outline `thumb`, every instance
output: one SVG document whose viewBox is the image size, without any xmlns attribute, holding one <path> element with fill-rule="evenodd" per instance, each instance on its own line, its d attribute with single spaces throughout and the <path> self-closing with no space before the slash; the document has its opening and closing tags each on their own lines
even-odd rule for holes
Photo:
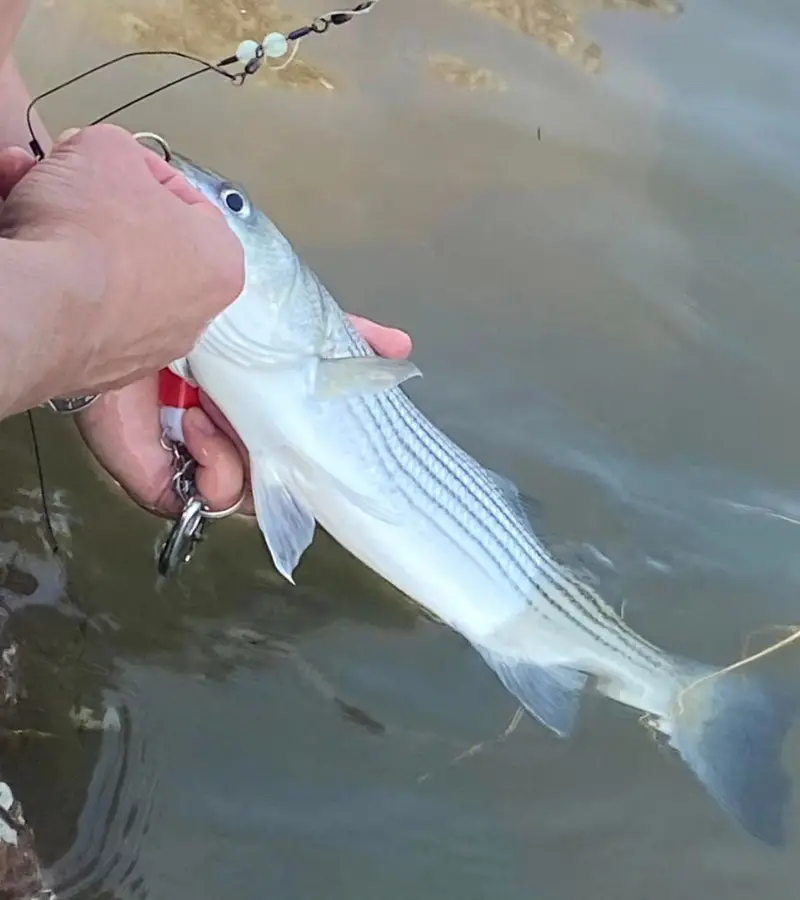
<svg viewBox="0 0 800 900">
<path fill-rule="evenodd" d="M 30 170 L 36 163 L 35 158 L 23 148 L 18 146 L 10 146 L 0 150 L 0 199 L 6 200 L 15 186 Z"/>
<path fill-rule="evenodd" d="M 183 175 L 162 157 L 147 148 L 142 147 L 143 157 L 148 169 L 153 177 L 176 197 L 188 205 L 212 206 L 200 190 L 190 185 Z"/>
<path fill-rule="evenodd" d="M 405 332 L 398 329 L 385 326 L 360 316 L 349 314 L 350 321 L 378 355 L 389 358 L 406 359 L 410 356 L 412 349 L 412 341 L 410 336 Z"/>
<path fill-rule="evenodd" d="M 232 441 L 220 430 L 200 407 L 187 410 L 183 420 L 184 439 L 188 451 L 197 462 L 196 483 L 199 493 L 213 510 L 225 509 L 235 504 L 240 497 L 247 481 L 245 461 Z"/>
</svg>

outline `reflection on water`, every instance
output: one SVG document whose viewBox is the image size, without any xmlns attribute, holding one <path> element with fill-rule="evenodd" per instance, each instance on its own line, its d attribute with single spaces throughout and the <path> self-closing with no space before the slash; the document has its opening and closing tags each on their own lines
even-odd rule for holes
<svg viewBox="0 0 800 900">
<path fill-rule="evenodd" d="M 80 738 L 85 742 L 84 751 L 95 758 L 83 805 L 75 826 L 75 833 L 67 850 L 48 871 L 48 878 L 60 896 L 96 897 L 104 892 L 130 897 L 149 897 L 146 872 L 141 868 L 140 855 L 155 810 L 158 787 L 153 748 L 143 736 L 146 732 L 146 715 L 130 705 L 123 710 L 124 719 L 116 718 L 114 727 L 91 727 L 77 730 L 97 734 Z"/>
<path fill-rule="evenodd" d="M 603 61 L 603 52 L 599 44 L 584 33 L 583 20 L 586 13 L 597 10 L 641 10 L 654 11 L 669 17 L 677 16 L 682 10 L 682 6 L 675 0 L 448 0 L 450 2 L 484 14 L 512 28 L 520 33 L 537 39 L 564 57 L 581 64 L 590 72 L 599 72 Z"/>
<path fill-rule="evenodd" d="M 438 54 L 430 57 L 428 61 L 430 71 L 439 79 L 447 84 L 470 90 L 486 90 L 503 91 L 507 89 L 507 83 L 495 73 L 485 68 L 472 66 L 464 60 L 450 55 Z"/>
<path fill-rule="evenodd" d="M 211 59 L 225 57 L 244 39 L 263 36 L 273 30 L 288 31 L 309 21 L 308 14 L 294 9 L 289 13 L 285 6 L 273 0 L 164 0 L 157 3 L 147 0 L 132 3 L 121 0 L 110 0 L 101 14 L 101 20 L 117 37 L 134 42 L 144 49 L 174 48 Z M 584 33 L 583 20 L 587 13 L 595 11 L 650 11 L 671 18 L 680 14 L 682 7 L 676 0 L 448 0 L 454 4 L 485 15 L 543 43 L 560 55 L 582 65 L 590 72 L 599 72 L 603 61 L 603 52 L 599 44 Z M 452 61 L 433 65 L 433 72 L 448 82 L 460 86 L 477 81 L 484 86 L 488 78 L 496 88 L 497 77 L 478 65 Z M 301 55 L 294 65 L 275 74 L 279 84 L 304 87 L 335 87 L 328 77 L 303 59 Z"/>
<path fill-rule="evenodd" d="M 633 628 L 672 651 L 719 665 L 737 658 L 748 634 L 797 622 L 797 447 L 800 442 L 796 241 L 800 186 L 796 139 L 798 21 L 792 4 L 686 4 L 585 0 L 384 0 L 372 14 L 303 46 L 299 64 L 252 82 L 310 90 L 233 90 L 220 79 L 198 79 L 120 115 L 127 128 L 162 131 L 177 148 L 242 180 L 348 308 L 410 328 L 424 379 L 412 392 L 426 413 L 486 464 L 508 474 L 540 502 L 539 528 L 561 556 L 584 565 Z M 155 576 L 153 549 L 163 527 L 123 500 L 96 472 L 65 423 L 42 415 L 40 425 L 48 492 L 66 562 L 52 559 L 41 519 L 36 475 L 24 420 L 2 424 L 0 495 L 0 595 L 10 609 L 2 648 L 22 648 L 0 732 L 0 767 L 34 830 L 38 854 L 63 896 L 182 898 L 449 898 L 591 896 L 603 900 L 708 896 L 786 900 L 798 882 L 797 854 L 769 855 L 735 831 L 680 764 L 657 752 L 634 716 L 610 703 L 586 702 L 575 739 L 562 742 L 526 718 L 473 652 L 320 534 L 290 587 L 274 574 L 256 530 L 243 521 L 220 523 L 179 581 L 164 585 Z M 36 4 L 20 62 L 37 90 L 130 47 L 178 46 L 213 56 L 228 54 L 240 39 L 305 22 L 330 7 L 320 1 L 120 0 Z M 96 117 L 174 72 L 171 62 L 125 64 L 42 104 L 51 130 Z M 788 767 L 798 769 L 796 740 L 786 751 Z M 59 35 L 43 57 L 39 35 Z"/>
<path fill-rule="evenodd" d="M 273 30 L 287 31 L 307 22 L 296 14 L 288 15 L 275 0 L 176 0 L 164 0 L 157 4 L 144 0 L 132 3 L 113 0 L 100 11 L 101 22 L 118 37 L 132 41 L 144 49 L 175 49 L 197 55 L 210 60 L 218 60 L 230 55 L 241 41 L 256 36 L 260 39 Z M 332 88 L 331 82 L 303 59 L 297 59 L 291 66 L 272 75 L 281 85 Z"/>
</svg>

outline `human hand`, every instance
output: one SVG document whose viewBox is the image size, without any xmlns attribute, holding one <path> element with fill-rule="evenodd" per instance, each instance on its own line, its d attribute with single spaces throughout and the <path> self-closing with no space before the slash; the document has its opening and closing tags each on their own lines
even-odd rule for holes
<svg viewBox="0 0 800 900">
<path fill-rule="evenodd" d="M 100 463 L 137 503 L 149 510 L 160 514 L 173 515 L 180 511 L 180 504 L 171 487 L 172 457 L 162 446 L 157 376 L 152 376 L 102 396 L 89 408 L 77 416 L 79 428 L 86 442 Z M 223 415 L 206 394 L 201 393 L 201 407 L 188 410 L 184 415 L 183 426 L 187 449 L 198 462 L 196 482 L 199 492 L 213 510 L 228 509 L 246 492 L 246 499 L 239 512 L 252 514 L 253 509 L 249 486 L 249 468 L 246 450 Z M 407 358 L 411 352 L 411 338 L 405 333 L 357 316 L 351 316 L 351 321 L 378 354 L 395 358 Z"/>
<path fill-rule="evenodd" d="M 30 309 L 29 343 L 34 343 L 26 360 L 30 384 L 22 393 L 32 402 L 118 387 L 155 371 L 189 352 L 208 322 L 238 296 L 244 284 L 244 250 L 220 213 L 171 166 L 122 129 L 104 124 L 77 131 L 56 143 L 50 155 L 36 165 L 19 147 L 0 150 L 0 237 L 36 242 L 48 248 L 47 260 L 56 289 L 47 309 Z"/>
</svg>

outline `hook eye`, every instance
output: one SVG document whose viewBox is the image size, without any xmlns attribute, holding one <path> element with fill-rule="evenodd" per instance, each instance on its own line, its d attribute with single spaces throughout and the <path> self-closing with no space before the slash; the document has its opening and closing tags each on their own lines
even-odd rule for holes
<svg viewBox="0 0 800 900">
<path fill-rule="evenodd" d="M 160 150 L 163 157 L 166 162 L 170 162 L 172 158 L 171 150 L 168 143 L 164 138 L 157 134 L 152 132 L 138 132 L 133 135 L 134 139 L 146 146 L 145 142 L 150 141 L 157 145 Z"/>
</svg>

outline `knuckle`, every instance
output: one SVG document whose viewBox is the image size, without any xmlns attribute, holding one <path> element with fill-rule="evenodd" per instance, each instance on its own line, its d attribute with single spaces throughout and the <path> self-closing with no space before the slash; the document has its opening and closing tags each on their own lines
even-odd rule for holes
<svg viewBox="0 0 800 900">
<path fill-rule="evenodd" d="M 84 133 L 93 135 L 104 140 L 123 140 L 128 141 L 132 139 L 132 135 L 128 131 L 117 125 L 109 123 L 99 123 L 99 124 L 88 127 Z"/>
</svg>

